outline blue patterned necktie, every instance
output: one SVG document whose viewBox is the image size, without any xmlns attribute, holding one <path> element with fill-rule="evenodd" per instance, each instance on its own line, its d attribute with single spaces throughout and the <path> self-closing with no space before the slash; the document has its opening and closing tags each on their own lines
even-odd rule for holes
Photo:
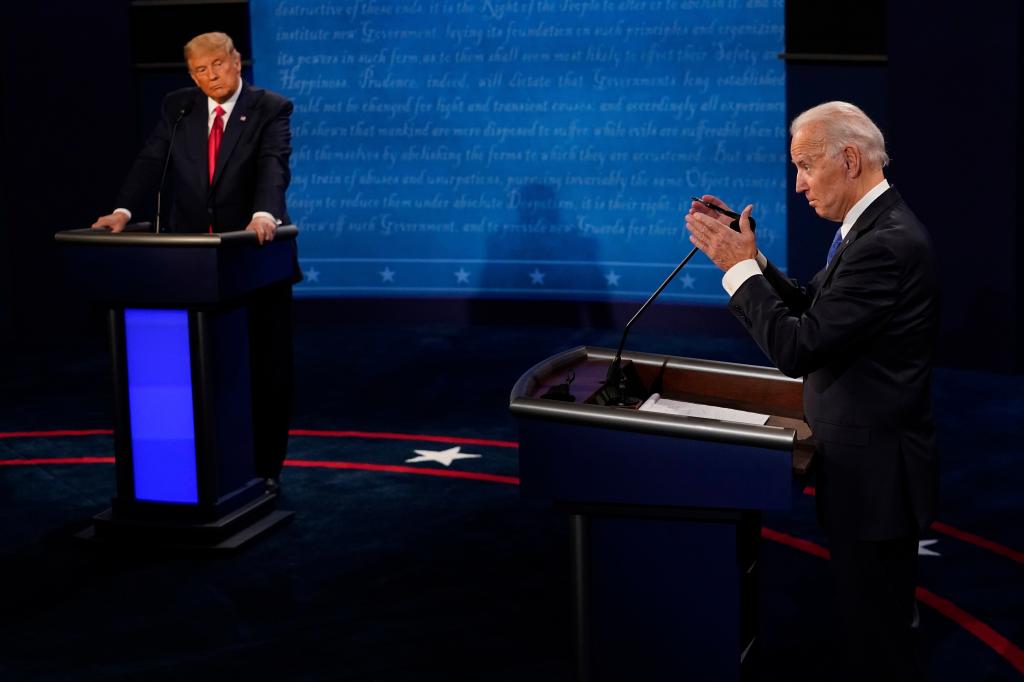
<svg viewBox="0 0 1024 682">
<path fill-rule="evenodd" d="M 827 255 L 826 268 L 829 266 L 837 250 L 843 239 L 841 228 L 841 226 L 836 232 Z"/>
</svg>

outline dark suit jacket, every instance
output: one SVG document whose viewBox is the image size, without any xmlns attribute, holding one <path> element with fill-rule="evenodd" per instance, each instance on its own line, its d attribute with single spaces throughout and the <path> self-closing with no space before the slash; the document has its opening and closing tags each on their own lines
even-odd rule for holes
<svg viewBox="0 0 1024 682">
<path fill-rule="evenodd" d="M 775 365 L 788 376 L 804 377 L 804 412 L 818 445 L 818 510 L 823 524 L 830 533 L 867 541 L 910 536 L 926 528 L 933 516 L 938 485 L 938 465 L 930 393 L 930 383 L 939 312 L 937 275 L 928 233 L 894 188 L 890 188 L 864 211 L 826 269 L 818 273 L 804 289 L 769 264 L 764 277 L 751 277 L 737 290 L 728 305 Z"/>
<path fill-rule="evenodd" d="M 152 210 L 175 120 L 183 108 L 187 110 L 175 135 L 165 190 L 162 230 L 170 232 L 206 232 L 211 224 L 216 232 L 242 230 L 248 225 L 254 212 L 266 211 L 285 223 L 289 222 L 285 204 L 285 192 L 290 180 L 290 116 L 294 107 L 290 101 L 272 92 L 241 83 L 242 90 L 227 121 L 211 187 L 207 162 L 208 116 L 207 97 L 197 88 L 187 88 L 168 93 L 163 102 L 161 119 L 140 153 L 118 196 L 117 206 L 129 209 L 135 215 Z"/>
</svg>

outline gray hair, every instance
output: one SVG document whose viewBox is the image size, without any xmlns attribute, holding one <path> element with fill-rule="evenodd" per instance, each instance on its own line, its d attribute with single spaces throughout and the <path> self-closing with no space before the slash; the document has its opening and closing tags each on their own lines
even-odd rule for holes
<svg viewBox="0 0 1024 682">
<path fill-rule="evenodd" d="M 795 135 L 800 129 L 810 124 L 820 124 L 823 128 L 826 147 L 832 154 L 838 154 L 846 145 L 852 145 L 857 147 L 866 160 L 881 167 L 885 167 L 890 161 L 885 149 L 885 140 L 879 128 L 861 109 L 850 103 L 839 101 L 831 101 L 811 108 L 797 116 L 792 122 L 790 128 L 791 135 Z"/>
<path fill-rule="evenodd" d="M 223 49 L 228 55 L 233 56 L 237 54 L 231 37 L 225 33 L 219 32 L 211 32 L 198 35 L 185 44 L 184 49 L 184 54 L 186 61 L 196 52 L 208 52 Z"/>
</svg>

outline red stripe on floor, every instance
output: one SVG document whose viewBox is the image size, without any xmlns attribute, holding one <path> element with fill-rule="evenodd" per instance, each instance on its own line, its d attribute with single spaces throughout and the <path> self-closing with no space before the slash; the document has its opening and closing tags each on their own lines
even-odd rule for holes
<svg viewBox="0 0 1024 682">
<path fill-rule="evenodd" d="M 0 432 L 0 439 L 42 437 L 68 437 L 81 436 L 104 435 L 112 435 L 113 431 L 110 429 L 92 429 L 88 430 L 58 430 L 26 431 Z"/>
<path fill-rule="evenodd" d="M 1020 552 L 1000 544 L 973 534 L 956 528 L 942 522 L 936 521 L 930 527 L 931 529 L 957 539 L 974 545 L 992 552 L 1006 557 L 1020 564 L 1024 564 L 1024 552 Z"/>
<path fill-rule="evenodd" d="M 393 465 L 383 465 L 351 462 L 307 460 L 294 460 L 288 459 L 284 465 L 305 468 L 320 468 L 358 470 L 431 476 L 486 481 L 515 485 L 519 485 L 519 477 L 497 475 L 484 473 L 428 468 L 421 468 Z"/>
<path fill-rule="evenodd" d="M 298 460 L 288 459 L 284 465 L 295 467 L 358 470 L 431 476 L 485 481 L 516 485 L 520 482 L 518 477 L 465 471 L 401 466 L 338 461 Z M 0 466 L 62 465 L 85 464 L 112 464 L 116 460 L 112 457 L 60 457 L 58 458 L 44 458 L 0 460 Z"/>
<path fill-rule="evenodd" d="M 1024 674 L 1024 651 L 986 624 L 948 600 L 938 596 L 924 588 L 918 587 L 916 591 L 916 597 L 922 603 L 932 608 L 953 621 L 976 637 L 999 654 L 1020 672 Z"/>
<path fill-rule="evenodd" d="M 830 554 L 828 550 L 812 542 L 773 530 L 762 526 L 761 532 L 761 536 L 766 539 L 783 544 L 826 560 L 830 559 Z"/>
<path fill-rule="evenodd" d="M 385 432 L 346 431 L 317 430 L 303 429 L 294 429 L 289 432 L 291 436 L 334 438 L 354 438 L 433 442 L 500 447 L 507 448 L 517 448 L 519 443 L 512 441 L 457 437 L 440 435 L 408 434 Z"/>
<path fill-rule="evenodd" d="M 40 465 L 81 464 L 111 464 L 115 462 L 114 457 L 60 457 L 58 458 L 42 458 L 26 459 L 0 460 L 0 466 L 17 466 Z"/>
</svg>

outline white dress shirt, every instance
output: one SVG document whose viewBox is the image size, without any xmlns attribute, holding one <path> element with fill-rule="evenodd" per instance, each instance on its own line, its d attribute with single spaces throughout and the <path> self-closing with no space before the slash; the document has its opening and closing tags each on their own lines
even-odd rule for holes
<svg viewBox="0 0 1024 682">
<path fill-rule="evenodd" d="M 763 274 L 763 270 L 767 267 L 767 259 L 759 250 L 754 258 L 741 261 L 737 263 L 723 275 L 722 285 L 731 298 L 742 284 L 752 276 Z M 887 180 L 884 178 L 855 203 L 847 213 L 840 228 L 841 236 L 845 239 L 852 227 L 870 204 L 885 192 L 890 186 Z"/>
<path fill-rule="evenodd" d="M 223 116 L 224 130 L 226 131 L 229 119 L 232 111 L 239 97 L 241 89 L 241 83 L 229 99 L 223 103 L 219 103 L 212 98 L 208 98 L 208 120 L 207 124 L 208 136 L 212 128 L 215 117 L 214 111 L 219 105 L 225 112 Z"/>
<path fill-rule="evenodd" d="M 223 117 L 224 131 L 226 131 L 229 119 L 232 111 L 240 95 L 242 87 L 240 82 L 239 86 L 227 101 L 220 103 L 209 97 L 207 101 L 208 105 L 208 117 L 207 126 L 208 136 L 212 128 L 216 116 L 214 112 L 219 105 L 224 111 Z M 269 212 L 259 211 L 253 214 L 252 218 L 265 217 L 277 225 L 281 223 Z M 115 213 L 125 213 L 130 221 L 132 213 L 126 208 L 119 207 L 114 210 Z"/>
</svg>

